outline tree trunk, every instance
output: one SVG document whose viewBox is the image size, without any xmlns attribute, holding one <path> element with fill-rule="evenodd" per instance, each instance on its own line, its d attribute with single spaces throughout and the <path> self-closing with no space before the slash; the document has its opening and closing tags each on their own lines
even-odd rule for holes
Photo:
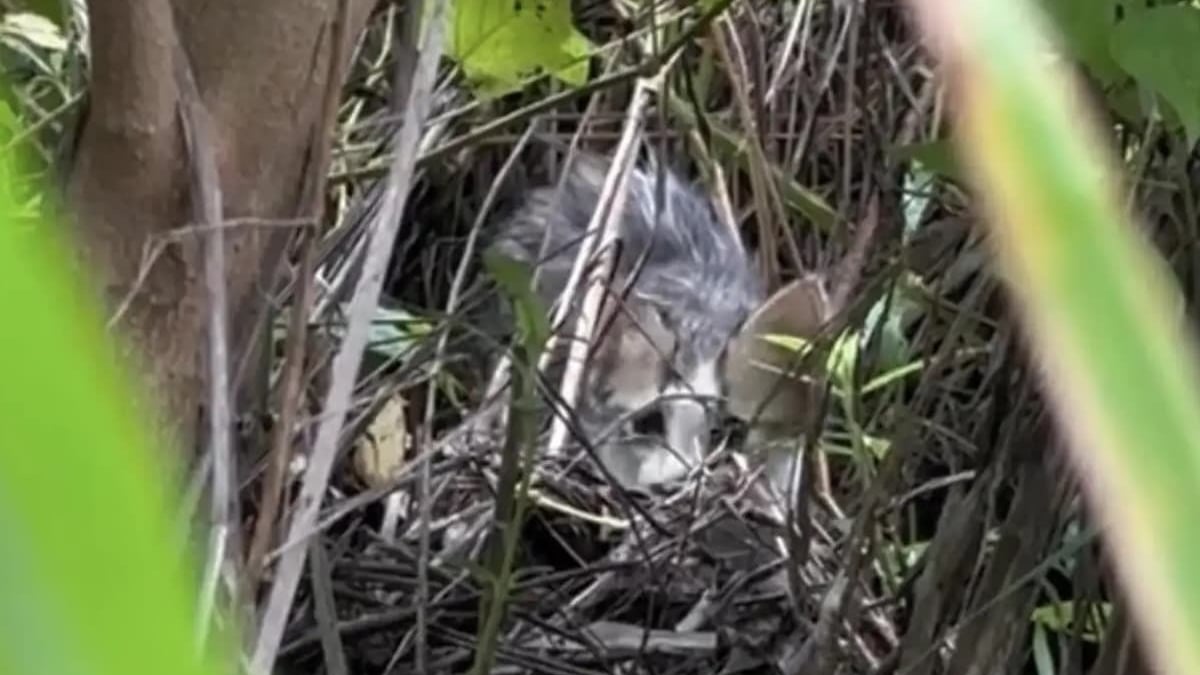
<svg viewBox="0 0 1200 675">
<path fill-rule="evenodd" d="M 91 85 L 88 110 L 81 126 L 67 190 L 81 234 L 82 260 L 97 277 L 110 314 L 128 302 L 117 325 L 135 373 L 142 373 L 151 417 L 185 449 L 193 446 L 205 394 L 206 313 L 200 237 L 184 232 L 164 248 L 145 274 L 146 255 L 169 234 L 187 225 L 189 176 L 176 108 L 178 93 L 174 70 L 179 44 L 190 62 L 202 100 L 212 119 L 226 218 L 281 220 L 300 217 L 298 201 L 307 170 L 324 171 L 327 167 L 308 167 L 306 158 L 326 85 L 336 1 L 320 0 L 90 0 L 89 5 L 91 44 Z M 248 334 L 265 277 L 277 269 L 289 229 L 233 225 L 227 232 L 231 343 L 235 353 Z M 374 0 L 350 0 L 348 35 L 359 36 Z"/>
</svg>

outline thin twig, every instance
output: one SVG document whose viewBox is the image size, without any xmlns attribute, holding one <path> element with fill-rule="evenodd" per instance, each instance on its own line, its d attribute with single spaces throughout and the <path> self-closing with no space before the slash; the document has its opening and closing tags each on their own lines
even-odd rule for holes
<svg viewBox="0 0 1200 675">
<path fill-rule="evenodd" d="M 649 98 L 651 81 L 639 78 L 630 102 L 621 141 L 615 151 L 595 210 L 588 225 L 586 242 L 581 246 L 559 306 L 559 313 L 564 315 L 586 264 L 597 250 L 604 256 L 592 274 L 576 324 L 574 334 L 578 339 L 572 341 L 561 386 L 561 400 L 568 411 L 575 409 L 582 387 L 587 352 L 598 320 L 600 305 L 604 298 L 605 280 L 613 263 L 612 257 L 619 234 L 619 220 L 624 209 L 625 186 L 636 156 L 636 149 L 644 119 L 644 109 Z M 565 444 L 569 430 L 565 416 L 555 416 L 546 452 L 550 456 L 557 455 Z"/>
<path fill-rule="evenodd" d="M 314 613 L 324 655 L 325 671 L 329 675 L 349 675 L 350 671 L 348 665 L 344 646 L 337 628 L 338 615 L 332 577 L 332 568 L 321 537 L 313 537 L 309 543 L 311 559 L 311 581 L 313 596 Z"/>
<path fill-rule="evenodd" d="M 208 299 L 209 423 L 209 443 L 212 460 L 212 480 L 209 552 L 201 601 L 201 617 L 197 627 L 197 641 L 203 647 L 210 622 L 209 613 L 213 610 L 219 573 L 229 547 L 232 494 L 231 417 L 228 380 L 227 301 L 224 227 L 212 227 L 205 238 L 205 289 Z M 180 93 L 179 114 L 191 170 L 190 194 L 192 217 L 201 226 L 219 224 L 222 216 L 222 195 L 214 152 L 215 141 L 210 118 L 200 98 L 188 58 L 182 48 L 177 48 L 175 59 L 175 74 Z"/>
<path fill-rule="evenodd" d="M 281 414 L 272 439 L 268 466 L 263 483 L 260 505 L 247 558 L 245 575 L 247 592 L 254 593 L 263 568 L 265 556 L 272 542 L 281 502 L 294 427 L 303 398 L 301 388 L 307 342 L 306 319 L 313 295 L 313 283 L 316 255 L 316 231 L 301 231 L 301 260 L 297 273 L 301 289 L 294 300 L 289 323 L 281 386 Z M 343 76 L 343 60 L 341 56 L 348 37 L 348 0 L 339 0 L 332 26 L 333 37 L 325 93 L 311 142 L 313 157 L 300 202 L 302 211 L 311 215 L 311 222 L 320 224 L 324 214 L 326 177 Z"/>
<path fill-rule="evenodd" d="M 430 522 L 432 518 L 431 474 L 432 454 L 427 454 L 419 464 L 418 505 L 420 516 L 417 567 L 417 584 L 414 662 L 416 672 L 427 673 L 428 655 L 429 563 L 431 552 Z M 401 107 L 405 94 L 413 92 L 418 63 L 425 53 L 423 49 L 419 54 L 401 47 L 396 63 L 393 84 L 392 111 L 399 116 L 406 113 Z M 423 449 L 432 446 L 431 431 L 433 411 L 436 400 L 435 388 L 440 368 L 441 355 L 447 333 L 443 331 L 429 382 L 426 400 L 427 416 L 421 434 L 419 447 Z M 411 40 L 409 44 L 416 46 L 419 42 L 421 19 L 425 16 L 426 2 L 438 2 L 438 0 L 418 0 L 407 4 L 402 19 L 402 41 Z M 402 492 L 396 491 L 387 497 L 384 522 L 384 541 L 391 541 L 393 533 L 392 523 L 398 519 Z M 414 154 L 420 150 L 417 144 L 411 149 Z M 404 146 L 397 150 L 403 152 Z"/>
<path fill-rule="evenodd" d="M 296 513 L 289 530 L 289 541 L 298 541 L 297 534 L 313 530 L 333 466 L 346 413 L 367 340 L 371 318 L 376 308 L 386 268 L 399 227 L 416 161 L 416 154 L 422 130 L 432 102 L 432 90 L 442 50 L 444 0 L 435 0 L 419 59 L 407 108 L 409 115 L 400 132 L 397 152 L 377 220 L 372 229 L 372 241 L 360 280 L 351 301 L 346 335 L 332 366 L 332 379 L 324 407 L 327 416 L 320 424 L 309 465 L 305 473 Z M 267 675 L 273 666 L 307 554 L 307 547 L 297 546 L 285 552 L 280 561 L 252 659 L 252 671 L 259 675 Z"/>
<path fill-rule="evenodd" d="M 183 226 L 150 237 L 146 240 L 137 274 L 129 290 L 124 296 L 106 323 L 106 328 L 112 330 L 121 320 L 143 288 L 150 273 L 169 244 L 177 243 L 187 236 L 208 234 L 215 229 L 230 230 L 250 227 L 265 228 L 300 228 L 309 227 L 313 224 L 307 219 L 273 219 L 257 217 L 225 218 L 218 223 L 206 224 L 187 223 Z"/>
<path fill-rule="evenodd" d="M 792 61 L 790 59 L 802 26 L 811 15 L 813 3 L 809 0 L 801 0 L 796 3 L 783 46 L 779 53 L 778 65 L 762 101 L 767 105 L 772 105 L 786 74 L 791 70 Z M 802 65 L 805 45 L 801 45 L 796 61 L 797 70 Z"/>
</svg>

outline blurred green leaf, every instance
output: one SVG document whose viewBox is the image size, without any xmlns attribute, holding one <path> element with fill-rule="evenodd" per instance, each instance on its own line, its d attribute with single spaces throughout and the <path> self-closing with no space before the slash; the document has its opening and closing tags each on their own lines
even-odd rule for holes
<svg viewBox="0 0 1200 675">
<path fill-rule="evenodd" d="M 1112 54 L 1116 61 L 1141 84 L 1162 97 L 1179 116 L 1192 145 L 1200 138 L 1200 37 L 1200 9 L 1186 4 L 1139 9 L 1129 8 L 1125 19 L 1117 25 L 1112 35 Z"/>
<path fill-rule="evenodd" d="M 893 149 L 891 154 L 896 158 L 902 161 L 916 161 L 925 169 L 948 179 L 959 181 L 963 175 L 951 141 L 947 138 L 934 141 L 915 143 L 897 146 Z"/>
<path fill-rule="evenodd" d="M 378 307 L 370 325 L 367 349 L 377 354 L 393 359 L 401 359 L 410 354 L 413 347 L 432 332 L 432 326 L 429 321 L 422 319 L 403 309 Z M 340 339 L 342 330 L 332 331 Z"/>
<path fill-rule="evenodd" d="M 547 71 L 569 85 L 578 86 L 586 82 L 592 43 L 573 26 L 570 0 L 452 0 L 447 54 L 461 64 L 466 75 L 482 94 L 496 96 L 520 89 L 526 80 Z"/>
<path fill-rule="evenodd" d="M 1071 459 L 1117 558 L 1117 567 L 1148 642 L 1148 654 L 1159 672 L 1200 673 L 1200 543 L 1194 535 L 1200 512 L 1200 376 L 1192 334 L 1186 332 L 1173 300 L 1178 295 L 1168 268 L 1133 223 L 1127 222 L 1102 130 L 1090 126 L 1078 98 L 1068 93 L 1066 73 L 1047 64 L 1039 47 L 1046 42 L 1039 19 L 1021 0 L 980 0 L 963 3 L 916 2 L 942 59 L 954 62 L 957 139 L 970 155 L 974 182 L 982 191 L 1000 267 L 1017 302 L 1043 371 L 1042 381 L 1068 439 Z M 1182 100 L 1195 92 L 1196 9 L 1179 6 L 1134 14 L 1113 35 L 1127 47 L 1113 51 L 1121 65 Z M 1200 104 L 1188 103 L 1195 124 Z"/>
<path fill-rule="evenodd" d="M 1064 44 L 1067 54 L 1084 65 L 1094 77 L 1104 83 L 1109 83 L 1119 78 L 1122 73 L 1109 50 L 1110 38 L 1117 19 L 1118 0 L 1042 0 L 1042 5 L 1054 22 Z"/>
<path fill-rule="evenodd" d="M 1126 78 L 1108 88 L 1104 93 L 1104 100 L 1109 110 L 1120 119 L 1132 124 L 1139 125 L 1144 124 L 1147 118 L 1146 111 L 1144 112 L 1137 82 L 1131 78 Z"/>
<path fill-rule="evenodd" d="M 9 15 L 20 13 L 35 13 L 61 30 L 66 24 L 67 3 L 71 0 L 18 0 L 11 4 L 23 11 L 15 12 Z"/>
<path fill-rule="evenodd" d="M 17 135 L 20 131 L 20 121 L 9 103 L 0 100 L 0 137 L 7 138 L 11 138 Z M 13 169 L 12 163 L 9 163 L 4 167 L 6 171 Z"/>
<path fill-rule="evenodd" d="M 927 169 L 923 162 L 912 162 L 908 170 L 904 172 L 904 184 L 901 199 L 903 219 L 902 241 L 908 243 L 918 231 L 925 218 L 926 212 L 933 203 L 937 182 L 938 175 L 933 171 Z"/>
<path fill-rule="evenodd" d="M 58 25 L 50 19 L 40 14 L 28 13 L 11 13 L 4 16 L 0 24 L 0 34 L 6 40 L 21 39 L 35 47 L 49 51 L 63 51 L 68 47 L 67 39 Z"/>
<path fill-rule="evenodd" d="M 761 339 L 769 343 L 792 352 L 800 352 L 811 347 L 811 342 L 801 337 L 778 334 L 761 335 Z"/>
<path fill-rule="evenodd" d="M 192 575 L 168 508 L 170 496 L 179 493 L 171 478 L 178 474 L 165 450 L 152 448 L 142 420 L 135 417 L 129 387 L 87 288 L 95 288 L 66 273 L 71 267 L 58 227 L 13 225 L 22 212 L 7 189 L 0 194 L 0 355 L 0 499 L 0 672 L 27 675 L 129 675 L 154 674 L 201 675 L 208 664 L 196 657 Z M 0 177 L 10 180 L 21 172 L 16 165 L 21 152 L 0 152 Z M 8 128 L 0 131 L 0 147 L 12 139 Z"/>
<path fill-rule="evenodd" d="M 883 301 L 876 303 L 870 311 L 862 329 L 845 333 L 835 340 L 825 361 L 825 371 L 833 377 L 840 387 L 847 387 L 851 382 L 867 337 L 871 335 L 880 321 L 884 322 L 879 328 L 877 352 L 871 371 L 884 373 L 869 381 L 869 389 L 864 387 L 862 393 L 877 390 L 903 378 L 923 367 L 922 362 L 908 363 L 910 347 L 902 329 L 903 312 L 909 307 L 916 307 L 916 303 L 898 296 L 885 320 L 883 313 Z M 777 347 L 797 354 L 802 359 L 814 346 L 812 341 L 797 336 L 778 334 L 767 334 L 759 338 Z"/>
</svg>

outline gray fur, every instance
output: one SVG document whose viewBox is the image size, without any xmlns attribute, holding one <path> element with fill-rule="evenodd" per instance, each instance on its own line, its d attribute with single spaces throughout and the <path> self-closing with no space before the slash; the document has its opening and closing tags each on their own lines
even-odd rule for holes
<svg viewBox="0 0 1200 675">
<path fill-rule="evenodd" d="M 706 382 L 719 382 L 719 365 L 727 345 L 763 297 L 760 285 L 745 249 L 737 234 L 719 221 L 707 196 L 671 171 L 657 171 L 654 165 L 635 168 L 629 179 L 625 211 L 619 221 L 621 247 L 612 287 L 619 293 L 633 276 L 625 307 L 633 316 L 652 317 L 673 339 L 674 353 L 665 355 L 671 363 L 657 374 L 657 395 L 711 388 Z M 501 225 L 493 244 L 504 254 L 539 267 L 539 294 L 549 306 L 562 293 L 599 198 L 609 161 L 589 155 L 576 160 L 558 191 L 554 185 L 529 191 L 521 205 Z M 579 412 L 587 431 L 594 433 L 628 412 L 632 401 L 644 399 L 638 392 L 614 391 L 612 368 L 591 373 Z M 642 453 L 646 467 L 670 464 L 673 460 L 662 456 L 663 439 L 632 438 L 627 434 L 605 445 L 606 464 L 625 466 L 631 461 L 621 453 Z M 668 426 L 685 425 L 685 430 L 667 430 L 672 438 L 701 438 L 705 444 L 712 416 L 663 401 Z M 632 483 L 659 482 L 660 478 L 678 475 L 676 470 L 650 468 L 641 475 L 635 467 L 625 478 Z M 698 450 L 675 448 L 689 459 L 697 459 Z M 720 394 L 719 390 L 698 392 L 707 395 Z M 694 444 L 690 441 L 674 440 L 675 444 Z"/>
<path fill-rule="evenodd" d="M 704 360 L 718 358 L 729 340 L 761 300 L 762 290 L 741 240 L 718 220 L 707 197 L 672 171 L 663 171 L 662 206 L 656 222 L 656 177 L 654 169 L 637 167 L 629 178 L 625 215 L 620 221 L 622 248 L 614 286 L 621 289 L 643 255 L 647 256 L 632 287 L 632 295 L 658 309 L 680 339 L 682 365 L 689 368 Z M 494 244 L 505 254 L 540 268 L 539 292 L 547 303 L 552 302 L 564 287 L 598 199 L 608 161 L 591 155 L 580 158 L 569 172 L 558 195 L 554 186 L 532 189 L 521 206 L 503 226 Z M 547 237 L 546 259 L 539 259 L 543 238 Z"/>
</svg>

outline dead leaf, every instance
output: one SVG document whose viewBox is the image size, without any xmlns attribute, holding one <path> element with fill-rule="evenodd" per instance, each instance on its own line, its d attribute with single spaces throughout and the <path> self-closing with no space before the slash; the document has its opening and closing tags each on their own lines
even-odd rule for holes
<svg viewBox="0 0 1200 675">
<path fill-rule="evenodd" d="M 372 420 L 363 435 L 356 440 L 354 450 L 354 467 L 359 478 L 372 488 L 381 486 L 391 480 L 403 468 L 406 456 L 411 443 L 404 414 L 406 402 L 401 395 L 396 394 L 384 404 Z"/>
</svg>

